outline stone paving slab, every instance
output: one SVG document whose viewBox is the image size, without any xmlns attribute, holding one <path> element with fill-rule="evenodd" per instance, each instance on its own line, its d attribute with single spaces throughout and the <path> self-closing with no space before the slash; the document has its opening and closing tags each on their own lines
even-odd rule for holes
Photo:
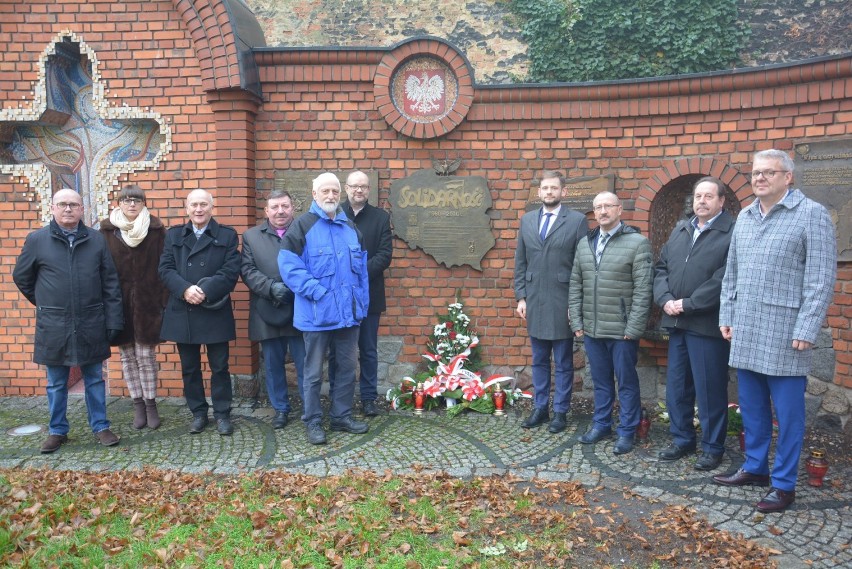
<svg viewBox="0 0 852 569">
<path fill-rule="evenodd" d="M 576 438 L 587 429 L 591 416 L 570 414 L 567 432 L 549 435 L 544 427 L 531 431 L 521 428 L 521 410 L 511 409 L 504 418 L 468 412 L 451 419 L 444 412 L 427 412 L 420 418 L 407 411 L 394 411 L 368 420 L 371 430 L 362 436 L 328 431 L 328 445 L 308 445 L 296 408 L 286 429 L 271 429 L 272 409 L 244 400 L 233 409 L 234 435 L 219 437 L 212 425 L 200 435 L 187 434 L 191 417 L 182 399 L 167 399 L 159 403 L 163 424 L 157 431 L 132 429 L 133 409 L 129 398 L 109 398 L 107 413 L 122 441 L 115 448 L 100 447 L 89 430 L 83 397 L 69 398 L 70 441 L 52 456 L 39 454 L 39 447 L 46 434 L 47 398 L 0 398 L 0 466 L 102 471 L 156 467 L 194 473 L 208 472 L 232 474 L 260 469 L 277 469 L 319 476 L 337 475 L 354 468 L 381 472 L 444 471 L 458 477 L 506 475 L 555 481 L 577 481 L 600 492 L 622 493 L 627 488 L 638 495 L 665 504 L 690 506 L 707 518 L 714 527 L 744 536 L 782 553 L 775 558 L 781 568 L 811 567 L 816 568 L 852 567 L 852 483 L 832 484 L 831 468 L 823 488 L 808 487 L 803 465 L 795 504 L 783 514 L 762 515 L 753 509 L 764 489 L 722 487 L 712 483 L 709 474 L 695 471 L 689 458 L 672 463 L 658 461 L 655 454 L 669 442 L 663 426 L 655 425 L 648 440 L 626 455 L 616 456 L 612 454 L 613 439 L 594 445 L 579 445 Z M 735 469 L 744 459 L 735 441 L 729 441 L 725 460 L 717 473 Z M 28 436 L 8 436 L 8 430 L 26 424 L 40 425 L 44 431 Z"/>
</svg>

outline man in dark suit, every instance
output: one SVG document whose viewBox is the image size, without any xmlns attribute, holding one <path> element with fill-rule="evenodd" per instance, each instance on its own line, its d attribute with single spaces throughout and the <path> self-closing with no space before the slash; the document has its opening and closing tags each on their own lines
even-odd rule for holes
<svg viewBox="0 0 852 569">
<path fill-rule="evenodd" d="M 170 293 L 163 319 L 161 335 L 163 340 L 176 342 L 181 362 L 185 400 L 194 417 L 189 430 L 193 434 L 202 432 L 209 422 L 207 401 L 204 392 L 201 368 L 200 345 L 205 344 L 211 373 L 211 397 L 219 434 L 225 436 L 234 433 L 230 419 L 232 388 L 229 370 L 229 341 L 236 339 L 235 324 L 229 293 L 233 290 L 239 276 L 241 259 L 238 251 L 238 236 L 233 228 L 220 224 L 213 219 L 214 200 L 211 194 L 203 189 L 191 191 L 186 200 L 186 207 L 189 223 L 168 229 L 158 272 Z"/>
<path fill-rule="evenodd" d="M 568 319 L 568 289 L 576 247 L 589 230 L 585 216 L 561 205 L 565 183 L 561 173 L 546 170 L 541 174 L 538 195 L 542 202 L 542 208 L 526 213 L 521 219 L 515 256 L 514 287 L 517 304 L 516 313 L 526 322 L 532 348 L 532 376 L 534 392 L 534 410 L 521 426 L 532 429 L 550 420 L 548 409 L 551 389 L 551 353 L 555 364 L 555 387 L 553 405 L 554 416 L 547 429 L 553 434 L 565 430 L 574 380 L 573 357 L 573 336 Z"/>
<path fill-rule="evenodd" d="M 727 398 L 729 343 L 723 339 L 718 327 L 721 288 L 734 224 L 732 216 L 724 211 L 725 185 L 718 178 L 704 177 L 694 185 L 692 207 L 695 215 L 689 220 L 678 223 L 662 250 L 655 271 L 654 300 L 664 311 L 661 325 L 669 330 L 668 367 L 666 383 L 666 398 L 670 421 L 671 445 L 659 453 L 660 460 L 674 461 L 694 452 L 696 448 L 696 430 L 694 424 L 694 407 L 697 401 L 701 427 L 702 455 L 695 464 L 696 470 L 713 470 L 722 462 L 727 428 Z"/>
<path fill-rule="evenodd" d="M 367 253 L 367 266 L 369 282 L 369 296 L 370 302 L 367 317 L 360 323 L 358 344 L 359 352 L 360 378 L 359 385 L 363 414 L 368 417 L 380 414 L 376 404 L 378 377 L 377 340 L 381 314 L 386 310 L 384 271 L 389 267 L 392 256 L 392 238 L 389 213 L 368 203 L 370 188 L 368 176 L 363 172 L 354 170 L 347 178 L 345 188 L 348 200 L 342 207 L 348 218 L 354 221 L 363 238 L 364 248 Z M 329 389 L 334 390 L 335 360 L 332 352 L 329 361 Z"/>
</svg>

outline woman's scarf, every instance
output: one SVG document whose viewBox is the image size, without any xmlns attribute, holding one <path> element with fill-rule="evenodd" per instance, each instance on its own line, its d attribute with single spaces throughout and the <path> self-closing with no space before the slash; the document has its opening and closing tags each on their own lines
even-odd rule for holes
<svg viewBox="0 0 852 569">
<path fill-rule="evenodd" d="M 116 207 L 110 214 L 110 222 L 121 231 L 122 238 L 129 247 L 135 248 L 144 240 L 148 233 L 150 222 L 150 214 L 147 207 L 143 207 L 136 219 L 132 222 L 126 217 L 120 207 Z"/>
</svg>

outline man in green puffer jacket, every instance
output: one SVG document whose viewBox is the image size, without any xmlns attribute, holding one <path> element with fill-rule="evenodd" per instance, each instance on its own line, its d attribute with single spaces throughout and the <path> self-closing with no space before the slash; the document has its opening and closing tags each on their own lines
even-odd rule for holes
<svg viewBox="0 0 852 569">
<path fill-rule="evenodd" d="M 614 377 L 618 377 L 618 393 L 620 405 L 618 436 L 613 452 L 618 455 L 632 451 L 635 431 L 640 421 L 641 405 L 638 375 L 636 371 L 639 338 L 645 329 L 652 301 L 653 269 L 650 242 L 636 229 L 621 222 L 622 204 L 613 192 L 601 192 L 593 201 L 595 217 L 599 224 L 577 248 L 569 289 L 569 305 L 571 326 L 576 337 L 583 338 L 593 382 L 595 408 L 591 428 L 579 439 L 582 444 L 595 444 L 612 434 L 612 411 L 615 395 Z"/>
</svg>

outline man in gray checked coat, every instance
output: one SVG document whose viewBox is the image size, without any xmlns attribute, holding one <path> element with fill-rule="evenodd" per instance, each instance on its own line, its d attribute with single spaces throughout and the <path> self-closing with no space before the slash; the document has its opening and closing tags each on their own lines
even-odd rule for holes
<svg viewBox="0 0 852 569">
<path fill-rule="evenodd" d="M 794 502 L 799 460 L 805 428 L 805 393 L 813 346 L 832 298 L 836 271 L 836 244 L 835 229 L 827 210 L 793 187 L 794 161 L 780 150 L 765 150 L 755 154 L 752 170 L 752 188 L 757 199 L 740 213 L 733 235 L 721 292 L 720 327 L 723 337 L 731 342 L 730 366 L 737 368 L 739 398 L 745 434 L 745 461 L 737 473 L 713 476 L 715 483 L 732 486 L 751 485 L 767 486 L 771 482 L 771 489 L 755 507 L 762 512 L 779 512 Z M 773 431 L 773 405 L 778 423 L 776 451 L 771 477 L 768 460 Z"/>
</svg>

